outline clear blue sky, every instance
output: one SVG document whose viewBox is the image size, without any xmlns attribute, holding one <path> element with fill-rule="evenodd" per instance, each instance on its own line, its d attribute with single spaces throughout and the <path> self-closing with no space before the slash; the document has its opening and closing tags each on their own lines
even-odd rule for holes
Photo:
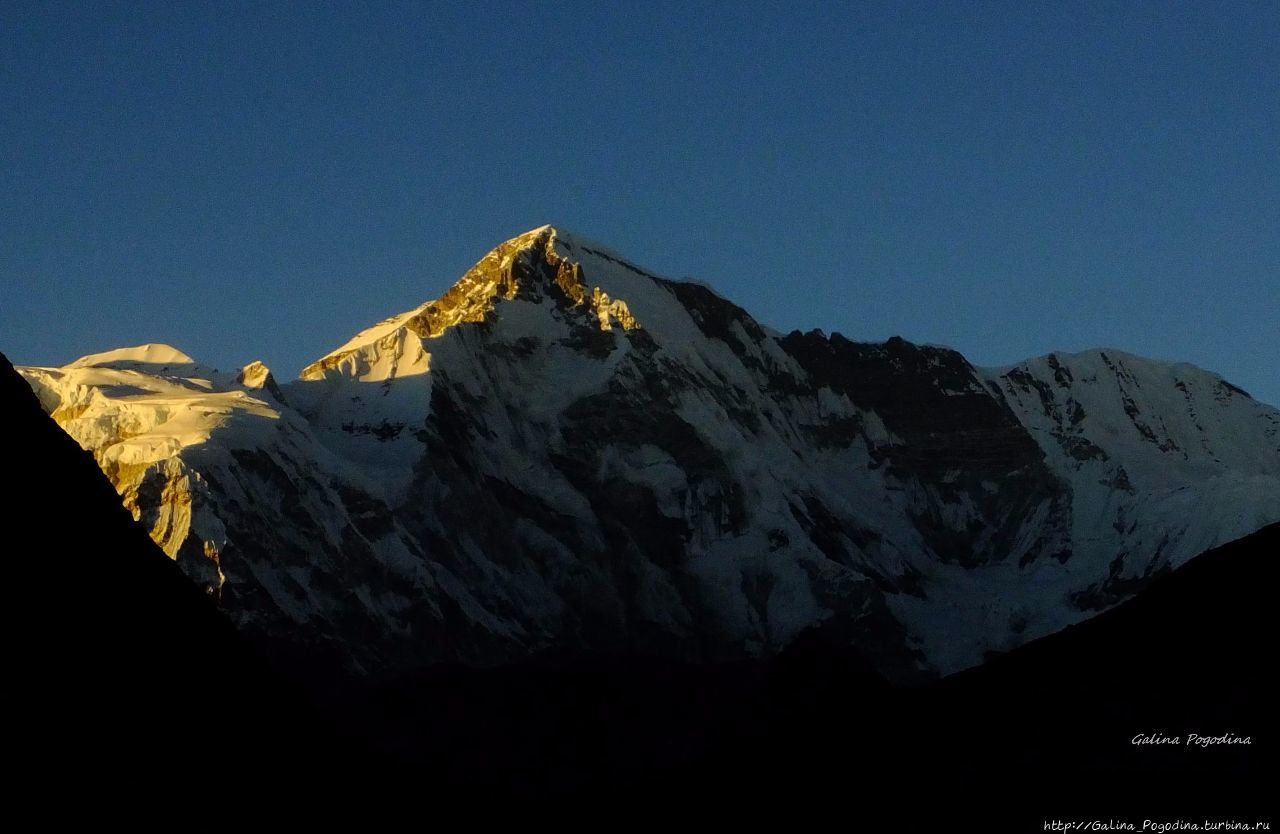
<svg viewBox="0 0 1280 834">
<path fill-rule="evenodd" d="M 22 363 L 62 363 L 91 350 L 162 340 L 223 368 L 262 358 L 284 378 L 372 322 L 436 296 L 494 243 L 548 221 L 597 239 L 664 274 L 703 278 L 776 329 L 819 327 L 869 341 L 893 335 L 954 346 L 978 364 L 1001 364 L 1050 351 L 1105 346 L 1207 366 L 1275 405 L 1280 398 L 1280 4 L 1274 3 L 687 3 L 376 4 L 0 3 L 0 348 Z"/>
</svg>

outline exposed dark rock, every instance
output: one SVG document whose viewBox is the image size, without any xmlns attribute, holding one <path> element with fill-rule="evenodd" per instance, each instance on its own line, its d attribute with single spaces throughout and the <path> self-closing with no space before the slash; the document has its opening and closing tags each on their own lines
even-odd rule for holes
<svg viewBox="0 0 1280 834">
<path fill-rule="evenodd" d="M 1040 448 L 1001 400 L 980 383 L 972 367 L 956 351 L 914 345 L 896 337 L 882 344 L 856 344 L 836 334 L 829 338 L 816 331 L 806 334 L 795 331 L 781 340 L 781 346 L 799 362 L 815 383 L 847 396 L 857 407 L 876 413 L 900 442 L 876 448 L 874 457 L 888 462 L 890 473 L 953 502 L 965 494 L 978 512 L 967 529 L 959 529 L 933 505 L 917 512 L 913 518 L 940 559 L 970 565 L 981 561 L 993 550 L 984 535 L 998 541 L 1011 541 L 1030 514 L 1047 501 L 1066 515 L 1069 489 L 1046 468 Z M 1046 412 L 1050 409 L 1051 394 L 1043 390 Z"/>
</svg>

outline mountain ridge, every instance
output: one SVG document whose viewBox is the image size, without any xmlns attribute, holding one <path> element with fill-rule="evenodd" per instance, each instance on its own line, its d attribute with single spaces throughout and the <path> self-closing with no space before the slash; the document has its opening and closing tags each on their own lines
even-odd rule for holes
<svg viewBox="0 0 1280 834">
<path fill-rule="evenodd" d="M 479 801 L 534 799 L 576 807 L 603 799 L 707 807 L 747 791 L 762 803 L 794 806 L 795 797 L 833 796 L 863 819 L 891 818 L 898 827 L 954 818 L 954 807 L 986 796 L 985 822 L 1015 831 L 1042 825 L 1047 808 L 1112 818 L 1118 814 L 1224 818 L 1266 817 L 1274 758 L 1262 717 L 1274 699 L 1272 676 L 1265 674 L 1279 523 L 1195 558 L 1123 605 L 974 668 L 923 686 L 893 686 L 868 665 L 855 648 L 810 629 L 773 657 L 697 664 L 647 655 L 551 651 L 492 668 L 440 663 L 408 674 L 345 681 L 335 671 L 311 688 L 290 687 L 257 660 L 233 628 L 131 520 L 94 460 L 48 418 L 23 380 L 0 358 L 0 424 L 26 441 L 14 451 L 29 488 L 7 505 L 10 536 L 59 529 L 61 535 L 15 563 L 22 588 L 42 604 L 24 609 L 9 689 L 17 708 L 13 752 L 28 765 L 17 777 L 26 797 L 40 797 L 81 779 L 94 791 L 138 793 L 139 772 L 120 765 L 120 749 L 166 765 L 143 780 L 161 801 L 187 801 L 192 772 L 226 780 L 235 793 L 306 815 L 290 786 L 333 785 L 326 815 L 340 808 L 448 806 L 474 808 Z M 1248 745 L 1137 745 L 1132 739 L 1151 733 L 1186 739 L 1192 734 L 1251 738 Z M 52 783 L 44 776 L 51 768 L 67 778 Z M 64 503 L 75 506 L 74 524 L 67 523 Z"/>
<path fill-rule="evenodd" d="M 639 647 L 688 657 L 772 653 L 816 623 L 857 644 L 894 678 L 950 672 L 1110 607 L 1192 556 L 1280 517 L 1280 415 L 1214 375 L 1105 350 L 1045 356 L 997 369 L 976 368 L 954 350 L 905 342 L 861 343 L 816 331 L 775 334 L 704 284 L 663 279 L 605 249 L 544 226 L 507 241 L 484 257 L 440 298 L 375 324 L 274 390 L 263 365 L 237 375 L 200 370 L 191 377 L 103 367 L 22 370 L 56 420 L 98 457 L 131 508 L 172 557 L 219 599 L 240 627 L 286 654 L 326 656 L 360 674 L 447 659 L 492 663 L 552 646 L 638 641 Z"/>
</svg>

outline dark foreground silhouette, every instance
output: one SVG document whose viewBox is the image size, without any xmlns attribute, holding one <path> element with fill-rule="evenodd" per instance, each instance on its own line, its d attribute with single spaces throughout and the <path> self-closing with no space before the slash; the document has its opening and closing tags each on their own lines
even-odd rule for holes
<svg viewBox="0 0 1280 834">
<path fill-rule="evenodd" d="M 268 666 L 134 523 L 91 458 L 51 421 L 7 361 L 0 361 L 0 432 L 13 444 L 3 522 L 9 601 L 7 754 L 36 786 L 129 784 L 231 798 L 251 793 L 320 813 L 333 804 L 375 795 L 380 808 L 533 799 L 574 807 L 606 803 L 618 814 L 688 801 L 742 815 L 769 805 L 801 811 L 830 808 L 854 830 L 870 819 L 912 830 L 952 825 L 961 830 L 1039 830 L 1051 820 L 1270 819 L 1275 740 L 1272 732 L 1275 570 L 1280 524 L 1199 557 L 1122 606 L 974 669 L 922 687 L 891 687 L 854 652 L 811 632 L 773 659 L 698 665 L 630 655 L 550 655 L 499 668 L 432 667 L 407 680 L 353 682 L 313 669 L 302 683 L 285 680 Z M 1250 745 L 1188 746 L 1190 735 L 1250 737 Z M 1182 744 L 1134 745 L 1139 735 L 1182 738 Z M 307 784 L 306 800 L 288 788 Z"/>
<path fill-rule="evenodd" d="M 267 771 L 295 757 L 308 741 L 314 718 L 304 698 L 274 675 L 242 641 L 232 626 L 135 523 L 93 458 L 43 413 L 35 396 L 4 356 L 0 355 L 0 436 L 6 438 L 6 490 L 0 534 L 6 572 L 6 604 L 11 624 L 6 636 L 6 755 L 31 779 L 52 785 L 138 780 L 140 786 L 165 777 L 202 785 L 226 763 L 242 761 L 246 771 Z"/>
<path fill-rule="evenodd" d="M 831 807 L 851 818 L 949 821 L 958 825 L 1011 825 L 1010 830 L 1037 830 L 1051 819 L 1195 819 L 1268 819 L 1276 739 L 1271 729 L 1273 609 L 1263 599 L 1274 590 L 1274 558 L 1280 551 L 1280 524 L 1203 555 L 1116 609 L 968 671 L 922 687 L 892 687 L 853 653 L 809 633 L 773 660 L 713 665 L 686 665 L 641 658 L 550 658 L 497 669 L 436 669 L 356 695 L 339 711 L 362 718 L 360 735 L 394 757 L 431 771 L 434 784 L 543 797 L 605 796 L 644 802 L 678 797 L 702 803 Z M 1187 745 L 1190 735 L 1250 737 L 1251 745 Z M 1182 744 L 1132 744 L 1138 735 L 1182 738 Z"/>
</svg>

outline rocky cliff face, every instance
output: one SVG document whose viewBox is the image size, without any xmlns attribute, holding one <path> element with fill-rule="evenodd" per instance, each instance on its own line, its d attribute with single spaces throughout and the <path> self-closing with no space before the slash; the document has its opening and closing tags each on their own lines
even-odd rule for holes
<svg viewBox="0 0 1280 834">
<path fill-rule="evenodd" d="M 552 647 L 642 649 L 691 659 L 772 653 L 812 626 L 856 646 L 889 674 L 902 679 L 954 671 L 1107 608 L 1197 553 L 1280 519 L 1280 414 L 1207 372 L 1104 351 L 1036 359 L 1008 369 L 977 369 L 953 351 L 907 343 L 862 344 L 816 332 L 776 335 L 703 285 L 662 279 L 589 242 L 544 226 L 497 247 L 439 299 L 373 326 L 281 386 L 259 362 L 225 375 L 158 346 L 97 355 L 60 369 L 22 369 L 46 408 L 97 460 L 153 537 L 253 637 L 285 660 L 336 662 L 357 673 L 404 670 L 436 661 L 495 662 Z"/>
</svg>

